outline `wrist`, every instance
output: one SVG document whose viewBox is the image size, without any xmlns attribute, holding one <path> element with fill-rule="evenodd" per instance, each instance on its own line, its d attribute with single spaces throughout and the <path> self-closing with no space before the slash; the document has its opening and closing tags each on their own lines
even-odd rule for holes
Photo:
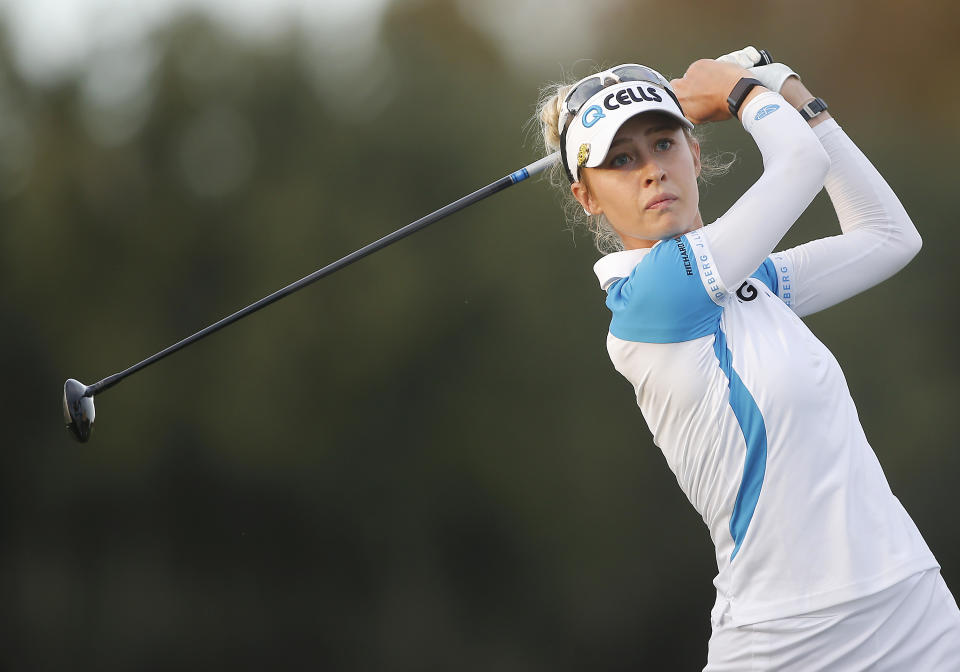
<svg viewBox="0 0 960 672">
<path fill-rule="evenodd" d="M 813 128 L 827 120 L 832 118 L 831 114 L 827 111 L 823 111 L 815 117 L 807 121 L 809 125 L 812 129 Z"/>
<path fill-rule="evenodd" d="M 759 94 L 767 90 L 758 79 L 748 77 L 742 77 L 737 82 L 726 99 L 727 107 L 731 116 L 740 119 L 745 105 Z"/>
<path fill-rule="evenodd" d="M 826 103 L 823 99 L 815 97 L 811 97 L 804 101 L 799 105 L 795 107 L 801 115 L 809 124 L 811 128 L 816 126 L 825 120 L 831 118 L 828 112 L 828 108 Z"/>
<path fill-rule="evenodd" d="M 807 88 L 799 78 L 795 76 L 790 76 L 783 84 L 780 91 L 781 96 L 794 108 L 798 108 L 807 101 L 815 97 Z"/>
<path fill-rule="evenodd" d="M 753 88 L 746 97 L 743 102 L 743 103 L 738 111 L 738 118 L 742 121 L 745 109 L 753 100 L 755 98 L 765 93 L 769 93 L 771 91 L 761 85 Z"/>
</svg>

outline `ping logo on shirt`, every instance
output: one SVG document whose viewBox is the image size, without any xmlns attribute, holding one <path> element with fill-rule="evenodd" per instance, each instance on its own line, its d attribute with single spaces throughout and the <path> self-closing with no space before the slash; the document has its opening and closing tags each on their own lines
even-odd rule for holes
<svg viewBox="0 0 960 672">
<path fill-rule="evenodd" d="M 738 298 L 744 301 L 752 301 L 756 299 L 758 295 L 757 289 L 747 282 L 745 280 L 736 292 Z"/>
<path fill-rule="evenodd" d="M 582 121 L 584 127 L 589 128 L 596 124 L 600 119 L 606 116 L 599 105 L 592 105 L 583 112 Z"/>
<path fill-rule="evenodd" d="M 776 104 L 770 104 L 761 108 L 756 114 L 754 118 L 758 121 L 778 110 L 780 106 Z"/>
</svg>

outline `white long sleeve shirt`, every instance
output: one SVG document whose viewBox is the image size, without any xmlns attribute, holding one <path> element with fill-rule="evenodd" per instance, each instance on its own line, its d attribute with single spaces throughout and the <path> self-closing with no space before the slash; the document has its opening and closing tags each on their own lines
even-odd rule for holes
<svg viewBox="0 0 960 672">
<path fill-rule="evenodd" d="M 715 620 L 727 609 L 736 625 L 805 613 L 877 592 L 916 572 L 939 566 L 910 518 L 891 491 L 876 457 L 866 439 L 839 363 L 799 318 L 834 304 L 880 282 L 901 268 L 918 252 L 921 239 L 891 189 L 835 122 L 829 119 L 812 130 L 778 94 L 764 92 L 744 108 L 743 121 L 763 154 L 764 174 L 720 219 L 708 226 L 645 249 L 609 254 L 594 266 L 613 315 L 606 345 L 615 367 L 633 385 L 640 410 L 681 487 L 707 525 L 717 553 Z M 838 214 L 843 234 L 773 254 L 772 250 L 825 183 Z"/>
</svg>

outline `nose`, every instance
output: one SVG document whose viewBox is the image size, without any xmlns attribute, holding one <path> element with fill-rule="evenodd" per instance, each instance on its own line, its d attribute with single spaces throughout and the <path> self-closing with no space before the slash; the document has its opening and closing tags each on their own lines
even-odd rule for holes
<svg viewBox="0 0 960 672">
<path fill-rule="evenodd" d="M 656 160 L 652 159 L 644 166 L 642 173 L 643 175 L 643 182 L 645 187 L 653 186 L 656 183 L 665 181 L 667 176 L 664 168 Z"/>
</svg>

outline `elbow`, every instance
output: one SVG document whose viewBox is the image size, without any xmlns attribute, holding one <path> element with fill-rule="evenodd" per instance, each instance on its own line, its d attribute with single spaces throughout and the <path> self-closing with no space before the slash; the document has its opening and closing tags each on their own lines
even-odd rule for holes
<svg viewBox="0 0 960 672">
<path fill-rule="evenodd" d="M 886 234 L 885 254 L 892 272 L 896 272 L 908 265 L 917 255 L 920 251 L 922 246 L 922 239 L 919 233 L 905 213 L 902 219 L 893 219 L 889 221 L 894 225 Z"/>
<path fill-rule="evenodd" d="M 918 231 L 909 219 L 907 219 L 905 229 L 906 234 L 904 237 L 903 245 L 904 265 L 912 260 L 920 251 L 922 247 L 922 239 Z"/>
</svg>

